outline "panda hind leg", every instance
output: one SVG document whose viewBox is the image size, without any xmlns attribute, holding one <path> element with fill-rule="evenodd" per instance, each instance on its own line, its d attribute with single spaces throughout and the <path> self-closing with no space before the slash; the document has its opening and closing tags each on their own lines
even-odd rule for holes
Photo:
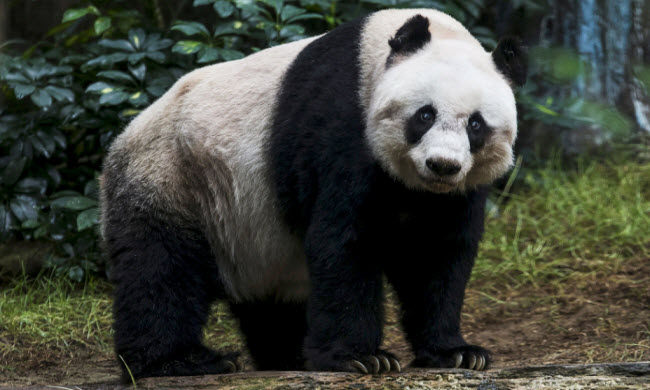
<svg viewBox="0 0 650 390">
<path fill-rule="evenodd" d="M 306 303 L 283 303 L 270 300 L 265 301 L 238 303 L 230 303 L 230 309 L 233 315 L 238 319 L 241 330 L 245 337 L 247 346 L 256 366 L 257 370 L 277 370 L 284 371 L 304 369 L 304 362 L 302 352 L 303 342 L 307 332 Z"/>
<path fill-rule="evenodd" d="M 172 216 L 157 212 L 146 212 L 129 208 L 129 203 L 122 208 L 115 202 L 105 212 L 105 246 L 112 266 L 111 279 L 114 284 L 114 334 L 115 348 L 119 363 L 123 370 L 123 380 L 129 381 L 132 374 L 134 378 L 161 376 L 179 376 L 226 373 L 236 371 L 236 354 L 221 354 L 202 345 L 202 330 L 207 320 L 212 302 L 222 294 L 216 265 L 208 243 L 200 231 L 174 224 Z"/>
</svg>

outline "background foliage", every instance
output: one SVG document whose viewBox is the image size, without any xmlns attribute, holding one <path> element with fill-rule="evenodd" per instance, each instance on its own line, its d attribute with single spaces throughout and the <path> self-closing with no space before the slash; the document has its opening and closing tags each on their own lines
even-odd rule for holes
<svg viewBox="0 0 650 390">
<path fill-rule="evenodd" d="M 50 266 L 76 280 L 81 280 L 86 272 L 104 272 L 104 265 L 97 241 L 97 180 L 103 156 L 111 141 L 135 115 L 160 96 L 183 74 L 199 66 L 237 59 L 264 48 L 322 33 L 350 20 L 382 8 L 435 8 L 445 11 L 461 21 L 490 50 L 496 45 L 497 38 L 493 21 L 499 12 L 490 1 L 480 0 L 370 0 L 356 1 L 308 0 L 193 0 L 193 12 L 165 12 L 159 1 L 146 1 L 144 6 L 117 0 L 85 0 L 66 10 L 60 23 L 39 42 L 7 42 L 0 54 L 0 86 L 3 97 L 0 112 L 0 240 L 46 240 L 54 244 L 55 252 L 48 260 Z M 531 50 L 532 80 L 520 93 L 523 120 L 540 122 L 555 126 L 571 127 L 586 123 L 604 128 L 614 137 L 626 137 L 633 132 L 634 122 L 614 108 L 557 93 L 557 87 L 575 82 L 586 68 L 575 53 L 559 48 L 539 46 Z M 543 0 L 511 0 L 508 9 L 531 18 L 544 14 L 548 3 Z M 641 79 L 650 90 L 649 70 L 640 67 Z"/>
</svg>

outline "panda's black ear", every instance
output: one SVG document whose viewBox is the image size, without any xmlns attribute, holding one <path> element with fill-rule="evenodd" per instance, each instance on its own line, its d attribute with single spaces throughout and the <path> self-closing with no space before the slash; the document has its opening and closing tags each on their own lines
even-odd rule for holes
<svg viewBox="0 0 650 390">
<path fill-rule="evenodd" d="M 429 30 L 429 19 L 419 14 L 407 20 L 397 31 L 394 37 L 391 38 L 388 42 L 391 48 L 391 53 L 389 59 L 389 63 L 392 56 L 402 54 L 410 54 L 415 52 L 421 48 L 431 40 L 431 34 Z"/>
<path fill-rule="evenodd" d="M 528 63 L 527 54 L 519 39 L 515 37 L 503 37 L 492 54 L 493 60 L 498 70 L 509 80 L 516 86 L 521 87 L 526 83 Z"/>
</svg>

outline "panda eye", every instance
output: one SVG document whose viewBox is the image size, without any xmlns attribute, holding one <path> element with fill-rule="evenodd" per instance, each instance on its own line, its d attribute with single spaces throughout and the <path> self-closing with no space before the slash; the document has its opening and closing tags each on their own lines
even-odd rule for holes
<svg viewBox="0 0 650 390">
<path fill-rule="evenodd" d="M 468 121 L 468 127 L 470 131 L 476 132 L 481 131 L 485 127 L 485 123 L 480 113 L 476 113 L 472 115 L 471 115 Z"/>
<path fill-rule="evenodd" d="M 436 113 L 434 108 L 430 106 L 425 106 L 419 110 L 419 115 L 418 117 L 420 121 L 425 123 L 429 123 L 434 121 L 436 116 Z"/>
<path fill-rule="evenodd" d="M 429 122 L 433 119 L 433 115 L 429 112 L 425 112 L 427 111 L 420 113 L 420 119 L 424 122 Z"/>
</svg>

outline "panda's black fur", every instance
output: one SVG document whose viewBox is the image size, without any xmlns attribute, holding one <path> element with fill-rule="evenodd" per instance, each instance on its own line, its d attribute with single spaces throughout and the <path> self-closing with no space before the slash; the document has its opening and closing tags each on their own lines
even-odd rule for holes
<svg viewBox="0 0 650 390">
<path fill-rule="evenodd" d="M 106 161 L 103 178 L 104 203 L 103 222 L 106 251 L 111 263 L 111 278 L 115 285 L 115 349 L 135 377 L 229 373 L 236 367 L 236 355 L 214 352 L 201 344 L 202 332 L 214 299 L 229 299 L 231 313 L 237 318 L 257 368 L 281 370 L 302 369 L 351 371 L 355 360 L 371 371 L 380 357 L 382 370 L 395 370 L 391 353 L 379 350 L 383 325 L 383 276 L 393 286 L 402 305 L 404 329 L 415 353 L 414 367 L 454 367 L 460 352 L 465 358 L 462 364 L 467 368 L 470 360 L 484 358 L 486 368 L 491 363 L 488 350 L 466 344 L 460 333 L 460 315 L 465 289 L 482 235 L 487 188 L 481 186 L 462 193 L 441 194 L 411 190 L 388 175 L 376 161 L 364 138 L 365 121 L 360 96 L 359 50 L 365 18 L 341 26 L 308 44 L 297 56 L 284 76 L 275 109 L 269 145 L 266 151 L 278 204 L 287 225 L 303 241 L 311 283 L 309 302 L 278 302 L 272 298 L 246 302 L 230 300 L 213 259 L 216 248 L 211 248 L 200 225 L 156 203 L 145 185 L 127 177 L 128 159 Z M 386 60 L 389 67 L 393 56 L 416 51 L 431 38 L 420 28 L 429 24 L 415 17 L 391 39 L 392 55 Z M 516 65 L 516 83 L 525 72 L 510 60 L 513 47 L 509 41 L 505 54 L 499 55 L 499 69 L 509 77 Z M 434 248 L 436 261 L 428 261 Z M 200 176 L 186 179 L 200 181 Z"/>
</svg>

